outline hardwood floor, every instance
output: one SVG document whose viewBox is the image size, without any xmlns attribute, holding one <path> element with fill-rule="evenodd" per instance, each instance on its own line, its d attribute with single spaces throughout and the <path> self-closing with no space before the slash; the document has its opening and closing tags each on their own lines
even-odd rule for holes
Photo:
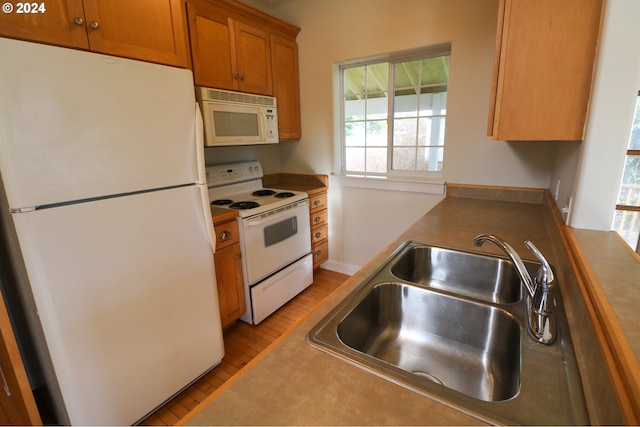
<svg viewBox="0 0 640 427">
<path fill-rule="evenodd" d="M 141 425 L 160 425 L 165 426 L 174 425 L 181 419 L 263 351 L 274 341 L 292 327 L 342 285 L 349 276 L 328 270 L 319 269 L 314 272 L 314 283 L 258 325 L 251 325 L 238 321 L 224 331 L 225 356 L 219 365 L 171 400 L 143 421 Z"/>
</svg>

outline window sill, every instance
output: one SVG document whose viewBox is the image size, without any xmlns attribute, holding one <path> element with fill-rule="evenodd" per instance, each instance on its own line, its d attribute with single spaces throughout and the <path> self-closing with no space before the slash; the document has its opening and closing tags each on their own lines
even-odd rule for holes
<svg viewBox="0 0 640 427">
<path fill-rule="evenodd" d="M 403 180 L 384 178 L 368 178 L 356 176 L 336 175 L 336 176 L 343 187 L 347 187 L 373 189 L 381 190 L 410 192 L 427 194 L 444 195 L 446 184 L 444 180 L 417 181 L 415 180 Z"/>
</svg>

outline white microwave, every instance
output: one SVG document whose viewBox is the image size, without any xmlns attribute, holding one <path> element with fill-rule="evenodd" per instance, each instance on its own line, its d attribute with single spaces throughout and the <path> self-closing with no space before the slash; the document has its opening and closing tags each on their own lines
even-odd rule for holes
<svg viewBox="0 0 640 427">
<path fill-rule="evenodd" d="M 197 87 L 197 96 L 203 114 L 205 146 L 222 146 L 245 145 L 279 143 L 276 99 L 273 97 L 201 87 Z"/>
</svg>

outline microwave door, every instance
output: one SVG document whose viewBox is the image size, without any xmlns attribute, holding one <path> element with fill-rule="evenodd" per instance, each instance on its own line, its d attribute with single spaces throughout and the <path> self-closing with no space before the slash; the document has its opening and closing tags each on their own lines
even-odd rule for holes
<svg viewBox="0 0 640 427">
<path fill-rule="evenodd" d="M 248 145 L 264 143 L 261 136 L 261 125 L 260 108 L 256 107 L 228 104 L 207 103 L 207 113 L 205 117 L 205 131 L 209 130 L 206 138 L 208 146 Z"/>
</svg>

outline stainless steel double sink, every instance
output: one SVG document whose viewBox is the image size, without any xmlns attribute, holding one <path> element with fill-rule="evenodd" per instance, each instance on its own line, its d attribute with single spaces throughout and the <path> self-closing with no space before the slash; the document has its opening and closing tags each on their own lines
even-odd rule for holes
<svg viewBox="0 0 640 427">
<path fill-rule="evenodd" d="M 558 337 L 552 345 L 542 345 L 527 335 L 526 310 L 520 280 L 510 259 L 481 253 L 431 245 L 423 242 L 406 241 L 380 267 L 315 326 L 306 337 L 310 344 L 385 378 L 453 405 L 490 423 L 523 424 L 563 424 L 584 425 L 589 423 L 581 383 L 560 293 L 556 291 L 554 308 L 558 325 Z M 525 260 L 525 266 L 533 276 L 540 263 Z"/>
</svg>

